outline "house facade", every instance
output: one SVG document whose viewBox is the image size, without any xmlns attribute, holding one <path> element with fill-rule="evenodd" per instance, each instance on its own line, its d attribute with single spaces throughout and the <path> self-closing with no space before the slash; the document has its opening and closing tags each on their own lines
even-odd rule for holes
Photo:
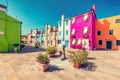
<svg viewBox="0 0 120 80">
<path fill-rule="evenodd" d="M 49 47 L 57 47 L 57 36 L 58 28 L 57 30 L 56 26 L 52 26 L 48 24 L 46 24 L 46 31 L 44 35 L 44 41 L 45 39 L 44 44 L 46 48 Z"/>
<path fill-rule="evenodd" d="M 92 8 L 90 11 L 89 11 L 85 13 L 75 16 L 70 19 L 70 27 L 71 25 L 70 30 L 70 48 L 75 49 L 82 49 L 84 48 L 88 50 L 93 50 L 95 47 L 95 25 L 96 17 L 95 12 L 96 8 L 94 4 Z"/>
<path fill-rule="evenodd" d="M 37 30 L 39 29 L 34 29 L 36 30 L 31 30 L 29 34 L 28 35 L 28 45 L 33 46 L 35 46 L 36 43 L 39 42 L 39 37 L 40 31 Z"/>
<path fill-rule="evenodd" d="M 20 40 L 21 30 L 21 24 L 23 23 L 18 20 L 10 16 L 6 13 L 7 7 L 3 5 L 0 4 L 0 52 L 7 52 L 14 51 L 15 48 L 17 49 L 15 51 L 19 51 L 20 50 L 20 46 L 21 38 Z"/>
<path fill-rule="evenodd" d="M 62 20 L 58 21 L 58 48 L 62 48 L 63 46 L 64 44 L 66 48 L 70 48 L 70 19 L 65 19 L 65 15 L 63 14 L 61 15 L 61 19 Z"/>
<path fill-rule="evenodd" d="M 44 41 L 44 32 L 41 28 L 39 38 L 40 46 L 43 46 L 44 44 L 43 45 Z"/>
<path fill-rule="evenodd" d="M 95 40 L 96 44 L 96 48 L 99 49 L 105 49 L 116 50 L 120 50 L 120 33 L 119 35 L 120 31 L 120 15 L 116 15 L 118 16 L 107 17 L 109 18 L 104 18 L 96 20 L 96 27 L 95 31 L 96 29 L 95 33 L 96 41 Z"/>
<path fill-rule="evenodd" d="M 23 44 L 28 44 L 28 36 L 26 35 L 21 35 L 21 42 L 25 43 Z"/>
</svg>

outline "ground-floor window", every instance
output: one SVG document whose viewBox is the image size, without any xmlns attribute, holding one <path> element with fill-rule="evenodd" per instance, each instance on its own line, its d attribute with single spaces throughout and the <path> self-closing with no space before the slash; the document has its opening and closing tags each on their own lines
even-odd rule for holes
<svg viewBox="0 0 120 80">
<path fill-rule="evenodd" d="M 61 44 L 61 40 L 58 40 L 58 44 Z"/>
<path fill-rule="evenodd" d="M 116 40 L 116 45 L 119 46 L 120 46 L 120 40 Z"/>
<path fill-rule="evenodd" d="M 98 43 L 100 45 L 102 45 L 102 40 L 99 40 Z"/>
</svg>

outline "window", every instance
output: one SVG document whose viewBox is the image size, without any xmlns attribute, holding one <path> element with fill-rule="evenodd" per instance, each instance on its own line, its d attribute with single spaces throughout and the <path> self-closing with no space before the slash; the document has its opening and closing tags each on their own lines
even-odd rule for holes
<svg viewBox="0 0 120 80">
<path fill-rule="evenodd" d="M 113 34 L 113 30 L 109 30 L 109 35 L 112 35 Z"/>
<path fill-rule="evenodd" d="M 120 40 L 116 40 L 116 45 L 119 46 L 120 46 Z"/>
<path fill-rule="evenodd" d="M 120 19 L 116 19 L 115 23 L 120 23 Z"/>
<path fill-rule="evenodd" d="M 81 39 L 78 39 L 78 40 L 77 44 L 81 44 L 82 43 Z"/>
<path fill-rule="evenodd" d="M 75 18 L 76 17 L 72 18 L 72 24 L 75 23 Z"/>
<path fill-rule="evenodd" d="M 58 44 L 61 44 L 61 40 L 58 40 Z"/>
<path fill-rule="evenodd" d="M 68 20 L 66 20 L 66 25 L 68 25 Z"/>
<path fill-rule="evenodd" d="M 72 44 L 75 44 L 76 42 L 76 40 L 74 38 L 72 41 Z"/>
<path fill-rule="evenodd" d="M 72 29 L 72 35 L 75 34 L 75 29 Z"/>
<path fill-rule="evenodd" d="M 36 36 L 36 38 L 39 38 L 39 36 Z"/>
<path fill-rule="evenodd" d="M 83 30 L 83 34 L 87 34 L 88 32 L 88 27 L 84 27 Z"/>
<path fill-rule="evenodd" d="M 66 35 L 68 35 L 68 30 L 66 30 Z"/>
<path fill-rule="evenodd" d="M 35 38 L 35 36 L 31 36 L 31 38 Z"/>
<path fill-rule="evenodd" d="M 101 35 L 101 31 L 97 31 L 97 35 Z"/>
<path fill-rule="evenodd" d="M 88 20 L 89 16 L 89 14 L 87 13 L 83 15 L 83 20 L 86 21 Z"/>
<path fill-rule="evenodd" d="M 99 45 L 102 45 L 102 40 L 99 40 Z"/>
<path fill-rule="evenodd" d="M 51 40 L 51 44 L 52 46 L 52 42 Z"/>
<path fill-rule="evenodd" d="M 56 37 L 58 35 L 57 31 L 56 33 Z"/>
<path fill-rule="evenodd" d="M 59 35 L 61 35 L 61 32 L 59 32 Z"/>
<path fill-rule="evenodd" d="M 61 22 L 59 22 L 59 26 L 61 27 Z"/>
</svg>

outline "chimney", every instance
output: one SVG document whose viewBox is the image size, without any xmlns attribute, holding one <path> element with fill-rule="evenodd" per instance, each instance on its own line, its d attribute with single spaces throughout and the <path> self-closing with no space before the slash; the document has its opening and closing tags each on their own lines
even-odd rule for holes
<svg viewBox="0 0 120 80">
<path fill-rule="evenodd" d="M 65 16 L 63 13 L 61 16 L 61 20 L 64 20 Z"/>
<path fill-rule="evenodd" d="M 7 10 L 7 6 L 0 4 L 0 10 L 6 12 Z"/>
<path fill-rule="evenodd" d="M 92 11 L 93 9 L 95 13 L 96 11 L 96 5 L 93 5 L 92 7 Z"/>
</svg>

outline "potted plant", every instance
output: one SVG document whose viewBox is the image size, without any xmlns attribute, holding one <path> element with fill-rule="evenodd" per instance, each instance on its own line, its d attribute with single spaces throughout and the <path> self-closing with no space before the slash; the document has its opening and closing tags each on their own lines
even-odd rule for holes
<svg viewBox="0 0 120 80">
<path fill-rule="evenodd" d="M 39 48 L 40 44 L 40 42 L 36 42 L 35 45 L 36 48 Z"/>
<path fill-rule="evenodd" d="M 44 72 L 48 70 L 49 68 L 49 61 L 50 61 L 48 57 L 46 56 L 48 55 L 43 55 L 42 53 L 38 53 L 40 54 L 38 55 L 36 60 L 35 63 L 39 71 L 40 70 Z"/>
<path fill-rule="evenodd" d="M 17 47 L 20 45 L 16 43 L 12 44 L 14 45 L 14 51 L 16 52 L 17 51 Z"/>
<path fill-rule="evenodd" d="M 57 49 L 54 47 L 49 47 L 46 49 L 46 53 L 47 53 L 49 57 L 54 57 L 56 52 L 57 52 Z"/>
<path fill-rule="evenodd" d="M 73 63 L 73 67 L 78 68 L 82 67 L 81 66 L 81 64 L 85 64 L 87 60 L 87 52 L 80 50 L 76 51 L 69 51 L 70 54 L 68 56 L 69 61 Z"/>
</svg>

